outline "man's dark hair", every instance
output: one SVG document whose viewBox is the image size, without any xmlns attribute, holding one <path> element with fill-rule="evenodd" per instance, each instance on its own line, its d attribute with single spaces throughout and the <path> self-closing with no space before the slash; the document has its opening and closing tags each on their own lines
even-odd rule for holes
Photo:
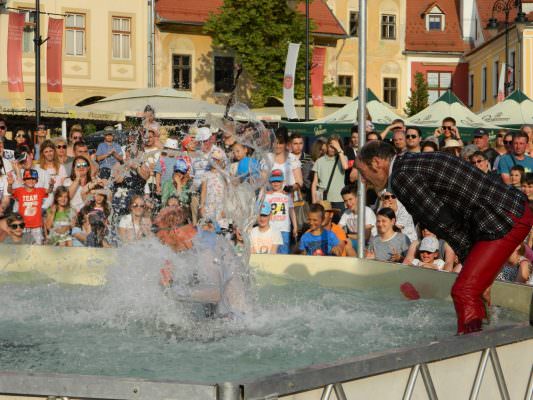
<svg viewBox="0 0 533 400">
<path fill-rule="evenodd" d="M 526 173 L 523 179 L 523 183 L 528 185 L 532 185 L 533 183 L 533 173 L 529 172 L 527 173 Z"/>
<path fill-rule="evenodd" d="M 422 133 L 420 128 L 416 126 L 407 126 L 405 130 L 406 134 L 409 130 L 413 130 L 416 131 L 419 137 L 422 137 Z"/>
<path fill-rule="evenodd" d="M 358 125 L 352 125 L 350 133 L 352 134 L 354 133 L 358 133 Z"/>
<path fill-rule="evenodd" d="M 277 128 L 275 132 L 275 139 L 280 143 L 288 143 L 289 139 L 288 130 L 285 126 L 280 126 L 282 127 Z"/>
<path fill-rule="evenodd" d="M 510 171 L 517 171 L 521 173 L 522 176 L 522 178 L 525 173 L 525 170 L 523 166 L 521 165 L 515 165 L 510 168 Z"/>
<path fill-rule="evenodd" d="M 435 152 L 439 151 L 439 147 L 438 144 L 431 140 L 425 140 L 427 141 L 423 141 L 420 145 L 421 149 L 422 149 L 425 147 L 431 147 Z"/>
<path fill-rule="evenodd" d="M 0 117 L 0 122 L 4 122 L 4 123 L 7 127 L 7 120 L 4 118 Z"/>
<path fill-rule="evenodd" d="M 444 118 L 442 121 L 442 123 L 449 122 L 453 123 L 454 126 L 456 126 L 456 120 L 452 117 L 449 116 L 449 117 Z"/>
<path fill-rule="evenodd" d="M 357 197 L 357 186 L 355 185 L 347 185 L 343 187 L 341 191 L 341 196 L 347 195 L 348 194 L 352 194 Z"/>
<path fill-rule="evenodd" d="M 73 148 L 74 152 L 77 148 L 81 147 L 85 147 L 87 146 L 87 142 L 86 144 L 83 140 L 81 140 L 79 141 L 75 143 L 74 143 Z"/>
<path fill-rule="evenodd" d="M 302 135 L 298 133 L 295 133 L 291 134 L 291 135 L 289 139 L 291 142 L 295 139 L 303 139 L 303 135 Z"/>
<path fill-rule="evenodd" d="M 359 160 L 367 164 L 370 164 L 371 160 L 375 157 L 383 159 L 391 159 L 397 154 L 394 148 L 391 144 L 381 141 L 373 141 L 368 143 L 363 146 L 358 155 Z"/>
<path fill-rule="evenodd" d="M 325 213 L 325 209 L 324 208 L 321 204 L 316 203 L 311 205 L 310 204 L 309 213 L 319 213 L 321 214 L 321 218 L 323 218 Z"/>
<path fill-rule="evenodd" d="M 513 134 L 513 140 L 517 138 L 524 138 L 528 140 L 529 140 L 529 138 L 528 134 L 522 131 L 518 131 Z"/>
<path fill-rule="evenodd" d="M 370 141 L 369 138 L 370 135 L 375 135 L 376 137 L 376 139 L 374 140 L 380 141 L 382 140 L 381 136 L 378 133 L 374 132 L 370 132 L 366 134 L 366 141 L 368 142 Z"/>
<path fill-rule="evenodd" d="M 485 160 L 488 160 L 488 158 L 485 154 L 484 152 L 477 150 L 479 151 L 476 151 L 470 155 L 469 160 L 472 161 L 474 157 L 481 157 Z"/>
<path fill-rule="evenodd" d="M 393 124 L 402 123 L 405 127 L 405 121 L 403 119 L 397 118 L 399 119 L 394 119 L 391 124 Z"/>
</svg>

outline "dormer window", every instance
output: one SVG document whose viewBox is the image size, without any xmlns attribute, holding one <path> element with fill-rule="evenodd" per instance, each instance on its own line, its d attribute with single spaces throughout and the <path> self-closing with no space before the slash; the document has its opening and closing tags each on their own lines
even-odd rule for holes
<svg viewBox="0 0 533 400">
<path fill-rule="evenodd" d="M 434 30 L 441 31 L 442 29 L 442 20 L 443 15 L 437 14 L 432 14 L 428 15 L 428 30 L 432 31 Z"/>
<path fill-rule="evenodd" d="M 441 9 L 434 3 L 423 13 L 426 23 L 426 30 L 431 31 L 444 31 L 445 27 L 445 15 Z"/>
</svg>

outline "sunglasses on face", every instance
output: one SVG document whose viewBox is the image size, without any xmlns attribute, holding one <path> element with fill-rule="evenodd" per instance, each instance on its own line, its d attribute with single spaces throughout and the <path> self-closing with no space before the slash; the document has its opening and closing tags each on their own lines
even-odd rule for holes
<svg viewBox="0 0 533 400">
<path fill-rule="evenodd" d="M 0 130 L 7 130 L 7 127 L 2 125 L 0 125 Z"/>
<path fill-rule="evenodd" d="M 19 223 L 14 223 L 9 225 L 10 228 L 13 229 L 24 229 L 25 227 L 25 223 L 23 222 Z"/>
<path fill-rule="evenodd" d="M 410 134 L 406 135 L 406 138 L 409 139 L 414 139 L 418 138 L 418 135 L 414 134 Z"/>
<path fill-rule="evenodd" d="M 74 140 L 78 140 L 82 139 L 82 136 L 73 136 L 72 139 Z"/>
<path fill-rule="evenodd" d="M 88 166 L 88 164 L 86 163 L 79 163 L 74 166 L 77 168 L 87 168 Z"/>
<path fill-rule="evenodd" d="M 132 208 L 143 208 L 146 206 L 143 204 L 134 204 L 133 203 Z"/>
<path fill-rule="evenodd" d="M 471 163 L 473 165 L 477 165 L 487 160 L 483 159 L 479 159 L 477 160 L 472 160 Z"/>
<path fill-rule="evenodd" d="M 37 179 L 36 178 L 28 177 L 27 178 L 23 178 L 24 181 L 32 180 L 36 181 Z"/>
<path fill-rule="evenodd" d="M 505 139 L 504 144 L 511 144 L 514 142 L 511 140 L 506 140 Z"/>
<path fill-rule="evenodd" d="M 506 136 L 503 134 L 498 134 L 497 137 L 499 138 L 503 138 Z"/>
<path fill-rule="evenodd" d="M 381 196 L 382 201 L 383 200 L 387 200 L 396 199 L 396 196 L 391 194 L 392 195 L 385 195 Z"/>
<path fill-rule="evenodd" d="M 441 126 L 442 130 L 452 130 L 453 127 L 449 126 L 442 126 L 442 128 Z"/>
<path fill-rule="evenodd" d="M 67 145 L 56 145 L 56 148 L 59 149 L 67 149 Z"/>
<path fill-rule="evenodd" d="M 15 137 L 18 138 L 23 138 L 26 136 L 23 134 L 16 134 Z"/>
</svg>

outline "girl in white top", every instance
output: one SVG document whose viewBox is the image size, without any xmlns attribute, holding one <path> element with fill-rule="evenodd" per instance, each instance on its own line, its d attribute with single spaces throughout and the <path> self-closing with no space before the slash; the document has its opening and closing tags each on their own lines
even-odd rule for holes
<svg viewBox="0 0 533 400">
<path fill-rule="evenodd" d="M 432 269 L 439 270 L 443 270 L 445 263 L 439 256 L 439 242 L 436 237 L 428 236 L 423 238 L 420 244 L 418 252 L 418 258 L 416 258 L 410 263 L 414 266 L 417 266 Z"/>
<path fill-rule="evenodd" d="M 302 187 L 303 183 L 303 177 L 301 169 L 301 163 L 296 156 L 289 152 L 287 148 L 288 140 L 288 135 L 286 131 L 281 128 L 275 133 L 275 141 L 273 147 L 273 153 L 267 154 L 267 159 L 272 168 L 268 171 L 269 175 L 272 170 L 278 169 L 282 170 L 285 178 L 285 185 L 290 186 L 298 186 L 293 189 L 298 189 Z"/>
<path fill-rule="evenodd" d="M 118 226 L 118 234 L 123 242 L 129 242 L 142 239 L 151 235 L 151 226 L 152 224 L 150 218 L 144 216 L 145 212 L 145 202 L 143 196 L 138 195 L 134 195 L 131 199 L 129 208 L 131 213 L 122 217 Z"/>
<path fill-rule="evenodd" d="M 89 160 L 82 156 L 76 156 L 73 161 L 71 176 L 64 181 L 64 186 L 68 187 L 71 201 L 71 206 L 78 212 L 80 211 L 84 204 L 89 191 L 95 187 L 97 182 L 91 182 L 91 172 Z"/>
</svg>

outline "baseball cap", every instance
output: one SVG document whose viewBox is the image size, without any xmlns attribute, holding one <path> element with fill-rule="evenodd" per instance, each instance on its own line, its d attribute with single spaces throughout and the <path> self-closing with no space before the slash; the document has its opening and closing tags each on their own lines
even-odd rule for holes
<svg viewBox="0 0 533 400">
<path fill-rule="evenodd" d="M 177 150 L 179 149 L 178 140 L 169 138 L 165 141 L 164 148 L 173 150 Z"/>
<path fill-rule="evenodd" d="M 260 215 L 265 216 L 269 216 L 271 213 L 272 209 L 270 203 L 266 202 L 263 202 L 261 206 L 260 213 Z"/>
<path fill-rule="evenodd" d="M 419 251 L 427 251 L 432 253 L 439 250 L 439 243 L 437 239 L 435 237 L 427 236 L 429 237 L 424 237 L 421 242 L 419 247 Z"/>
<path fill-rule="evenodd" d="M 174 165 L 174 172 L 178 172 L 185 175 L 189 170 L 189 165 L 186 160 L 182 157 L 178 157 Z"/>
<path fill-rule="evenodd" d="M 207 127 L 201 127 L 197 129 L 196 137 L 195 137 L 197 141 L 205 141 L 210 139 L 211 137 L 211 132 L 209 128 Z"/>
<path fill-rule="evenodd" d="M 280 169 L 275 169 L 271 171 L 271 174 L 269 180 L 271 182 L 283 182 L 284 180 L 284 175 L 282 170 Z"/>
<path fill-rule="evenodd" d="M 24 170 L 23 176 L 23 180 L 32 179 L 38 180 L 39 177 L 38 172 L 37 170 L 33 169 L 26 169 L 28 170 Z"/>
<path fill-rule="evenodd" d="M 473 137 L 481 137 L 486 135 L 487 136 L 489 135 L 488 131 L 482 128 L 476 128 L 473 132 Z"/>
</svg>

